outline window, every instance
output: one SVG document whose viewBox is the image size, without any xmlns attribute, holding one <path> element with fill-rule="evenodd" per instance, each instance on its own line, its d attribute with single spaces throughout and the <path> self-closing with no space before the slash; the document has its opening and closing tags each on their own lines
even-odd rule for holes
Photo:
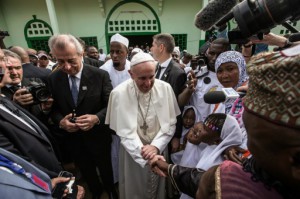
<svg viewBox="0 0 300 199">
<path fill-rule="evenodd" d="M 183 50 L 187 48 L 187 34 L 172 34 L 172 35 L 174 38 L 175 42 L 175 46 L 179 46 L 180 49 Z"/>
</svg>

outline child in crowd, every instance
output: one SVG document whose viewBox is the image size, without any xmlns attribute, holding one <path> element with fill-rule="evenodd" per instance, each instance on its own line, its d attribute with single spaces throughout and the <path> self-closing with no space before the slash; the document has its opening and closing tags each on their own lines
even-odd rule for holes
<svg viewBox="0 0 300 199">
<path fill-rule="evenodd" d="M 180 145 L 179 150 L 171 155 L 171 159 L 175 164 L 179 164 L 180 161 L 187 142 L 187 134 L 192 127 L 193 127 L 195 123 L 199 121 L 197 115 L 197 111 L 195 107 L 193 106 L 185 106 L 183 111 L 182 118 L 183 128 L 180 141 Z"/>
<path fill-rule="evenodd" d="M 221 113 L 215 113 L 209 115 L 204 122 L 205 123 L 200 122 L 196 123 L 193 128 L 191 128 L 187 136 L 188 142 L 182 158 L 179 165 L 184 166 L 191 167 L 195 167 L 203 170 L 207 170 L 211 167 L 221 163 L 224 159 L 222 154 L 226 148 L 235 145 L 240 145 L 242 142 L 242 133 L 238 123 L 234 117 Z M 183 193 L 180 199 L 186 199 L 191 198 Z"/>
</svg>

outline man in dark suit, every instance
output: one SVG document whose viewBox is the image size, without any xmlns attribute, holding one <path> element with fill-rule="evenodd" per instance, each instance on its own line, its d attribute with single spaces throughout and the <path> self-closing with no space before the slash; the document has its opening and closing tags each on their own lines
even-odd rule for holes
<svg viewBox="0 0 300 199">
<path fill-rule="evenodd" d="M 50 38 L 49 45 L 52 53 L 57 59 L 59 69 L 52 73 L 49 78 L 49 85 L 54 101 L 52 109 L 52 120 L 60 129 L 62 134 L 67 135 L 67 143 L 75 163 L 79 168 L 88 185 L 90 190 L 95 198 L 99 198 L 102 193 L 103 189 L 97 175 L 96 168 L 98 168 L 102 179 L 105 191 L 107 191 L 110 197 L 113 198 L 113 178 L 110 155 L 111 136 L 104 124 L 107 105 L 112 86 L 107 72 L 91 66 L 82 63 L 83 53 L 82 47 L 76 38 L 71 35 L 58 35 Z"/>
<path fill-rule="evenodd" d="M 17 105 L 13 103 L 7 98 L 1 95 L 0 98 L 0 147 L 5 149 L 20 156 L 33 164 L 49 175 L 51 177 L 56 177 L 62 168 L 57 158 L 51 143 L 51 136 L 47 128 L 37 119 L 25 110 Z M 7 57 L 6 59 L 1 49 L 0 48 L 0 68 L 6 68 Z M 26 121 L 17 113 L 25 113 L 26 117 L 30 119 L 30 122 Z M 0 87 L 5 86 L 1 78 L 1 80 Z M 7 104 L 11 104 L 11 106 L 7 106 Z"/>
<path fill-rule="evenodd" d="M 179 95 L 184 89 L 187 78 L 186 73 L 181 68 L 179 64 L 175 62 L 172 58 L 172 53 L 176 44 L 172 35 L 165 33 L 161 33 L 163 34 L 158 34 L 153 37 L 153 41 L 151 51 L 155 60 L 158 61 L 158 65 L 156 74 L 156 78 L 164 81 L 169 83 L 173 89 L 178 102 Z M 179 147 L 179 140 L 181 136 L 182 130 L 182 118 L 180 114 L 177 118 L 176 130 L 173 138 L 171 141 L 171 152 L 176 152 Z M 182 110 L 184 105 L 179 108 Z"/>
</svg>

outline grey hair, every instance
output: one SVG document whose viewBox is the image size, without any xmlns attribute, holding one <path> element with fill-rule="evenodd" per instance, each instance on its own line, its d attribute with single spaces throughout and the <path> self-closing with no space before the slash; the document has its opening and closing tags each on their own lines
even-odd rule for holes
<svg viewBox="0 0 300 199">
<path fill-rule="evenodd" d="M 78 54 L 82 54 L 83 53 L 83 49 L 81 44 L 80 43 L 73 35 L 67 34 L 61 34 L 59 35 L 55 35 L 50 38 L 48 42 L 49 47 L 52 54 L 54 49 L 59 49 L 63 50 L 67 48 L 68 45 L 73 44 L 75 47 Z"/>
<path fill-rule="evenodd" d="M 4 54 L 4 56 L 8 57 L 12 57 L 17 59 L 21 62 L 22 62 L 21 57 L 17 54 L 9 50 L 3 49 L 2 50 Z"/>
</svg>

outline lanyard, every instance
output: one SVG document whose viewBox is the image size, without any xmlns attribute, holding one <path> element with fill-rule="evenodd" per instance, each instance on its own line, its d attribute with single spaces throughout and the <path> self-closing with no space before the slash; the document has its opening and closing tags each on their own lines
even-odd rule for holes
<svg viewBox="0 0 300 199">
<path fill-rule="evenodd" d="M 15 173 L 25 176 L 28 179 L 33 183 L 44 190 L 48 191 L 49 193 L 49 185 L 44 181 L 34 174 L 32 173 L 26 172 L 24 168 L 16 163 L 15 163 L 11 161 L 5 157 L 1 155 L 0 156 L 0 166 L 2 166 L 9 169 Z"/>
</svg>

